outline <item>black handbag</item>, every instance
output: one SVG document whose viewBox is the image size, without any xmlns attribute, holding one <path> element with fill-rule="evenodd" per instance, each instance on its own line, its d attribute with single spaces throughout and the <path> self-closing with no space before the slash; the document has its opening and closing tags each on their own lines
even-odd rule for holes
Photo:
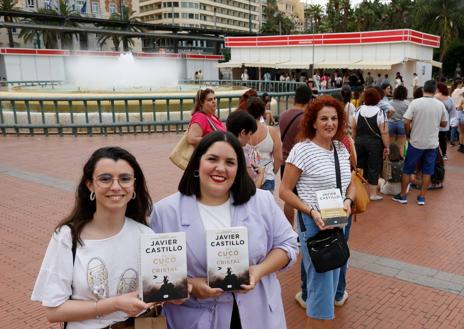
<svg viewBox="0 0 464 329">
<path fill-rule="evenodd" d="M 320 231 L 314 236 L 306 240 L 306 244 L 308 249 L 311 260 L 317 273 L 322 273 L 336 269 L 346 264 L 350 256 L 349 248 L 341 228 L 334 228 Z M 337 189 L 338 187 L 341 191 L 341 181 L 338 155 L 334 144 L 333 146 L 334 152 Z M 302 216 L 299 216 L 300 226 L 302 232 L 306 231 L 306 228 L 302 219 Z"/>
<path fill-rule="evenodd" d="M 320 231 L 313 237 L 308 239 L 306 243 L 311 260 L 317 273 L 322 273 L 336 269 L 346 264 L 350 255 L 349 249 L 346 241 L 344 237 L 342 229 L 338 228 Z"/>
</svg>

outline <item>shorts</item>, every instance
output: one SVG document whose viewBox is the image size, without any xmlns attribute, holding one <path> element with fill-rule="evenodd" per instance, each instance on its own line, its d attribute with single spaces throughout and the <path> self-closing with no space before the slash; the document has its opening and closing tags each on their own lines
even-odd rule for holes
<svg viewBox="0 0 464 329">
<path fill-rule="evenodd" d="M 314 236 L 319 230 L 312 218 L 305 214 L 298 212 L 298 218 L 303 220 L 306 230 L 305 232 L 301 232 L 300 225 L 300 220 L 298 220 L 298 232 L 303 257 L 303 264 L 306 274 L 307 293 L 306 304 L 307 305 L 306 312 L 309 317 L 322 320 L 331 320 L 335 318 L 334 307 L 335 296 L 337 289 L 340 272 L 340 268 L 323 273 L 317 273 L 311 261 L 305 241 L 309 238 Z"/>
<path fill-rule="evenodd" d="M 389 121 L 388 123 L 388 127 L 389 135 L 392 136 L 404 136 L 406 135 L 405 131 L 404 122 L 402 121 Z"/>
<path fill-rule="evenodd" d="M 464 123 L 464 111 L 458 111 L 458 116 L 459 124 L 463 125 Z"/>
<path fill-rule="evenodd" d="M 438 151 L 438 148 L 432 149 L 418 149 L 414 147 L 409 143 L 408 146 L 405 160 L 404 162 L 403 173 L 409 175 L 413 174 L 416 170 L 417 164 L 420 164 L 422 173 L 426 175 L 433 175 L 435 168 L 435 163 Z"/>
<path fill-rule="evenodd" d="M 275 189 L 275 180 L 265 180 L 260 188 L 260 189 L 265 190 L 267 190 L 273 193 Z"/>
</svg>

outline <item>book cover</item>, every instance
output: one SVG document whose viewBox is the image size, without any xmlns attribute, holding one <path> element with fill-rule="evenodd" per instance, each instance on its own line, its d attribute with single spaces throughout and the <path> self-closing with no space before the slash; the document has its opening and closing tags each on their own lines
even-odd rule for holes
<svg viewBox="0 0 464 329">
<path fill-rule="evenodd" d="M 341 196 L 340 190 L 335 188 L 336 189 L 331 189 L 316 191 L 319 209 L 322 218 L 326 226 L 337 227 L 344 227 L 348 222 L 347 212 L 343 209 L 343 200 Z"/>
<path fill-rule="evenodd" d="M 232 227 L 224 229 L 206 230 L 207 256 L 208 278 L 208 285 L 213 288 L 220 288 L 227 291 L 241 290 L 240 285 L 245 284 L 249 284 L 249 266 L 248 243 L 248 231 L 246 227 Z"/>
<path fill-rule="evenodd" d="M 185 232 L 175 232 L 173 233 L 168 233 L 144 235 L 141 236 L 141 252 L 140 293 L 144 302 L 157 302 L 175 299 L 188 298 L 187 269 L 186 245 Z"/>
</svg>

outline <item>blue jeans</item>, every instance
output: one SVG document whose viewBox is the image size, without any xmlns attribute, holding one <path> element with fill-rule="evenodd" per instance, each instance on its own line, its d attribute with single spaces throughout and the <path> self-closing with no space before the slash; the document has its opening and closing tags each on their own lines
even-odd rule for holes
<svg viewBox="0 0 464 329">
<path fill-rule="evenodd" d="M 348 262 L 340 268 L 340 273 L 335 299 L 337 301 L 341 300 L 343 298 L 344 292 L 346 288 L 346 275 L 348 264 Z M 349 236 L 350 230 L 352 222 L 352 215 L 350 215 L 348 219 L 348 224 L 345 226 L 344 231 L 344 235 L 347 242 L 349 238 Z"/>
<path fill-rule="evenodd" d="M 319 229 L 315 224 L 312 218 L 305 214 L 298 212 L 298 233 L 301 243 L 301 247 L 304 271 L 306 275 L 306 283 L 305 287 L 307 291 L 306 306 L 307 304 L 306 312 L 307 316 L 315 319 L 328 320 L 334 319 L 334 301 L 338 283 L 340 270 L 339 268 L 323 273 L 317 273 L 311 261 L 305 241 L 318 233 Z M 301 231 L 300 220 L 302 220 L 306 229 L 304 232 Z"/>
<path fill-rule="evenodd" d="M 340 268 L 340 274 L 336 294 L 334 299 L 338 301 L 342 299 L 346 288 L 346 275 L 348 263 Z M 308 293 L 307 294 L 306 279 L 306 273 L 302 259 L 300 266 L 300 278 L 302 295 L 302 299 L 306 301 Z M 350 215 L 348 219 L 348 223 L 344 229 L 344 234 L 346 241 L 348 241 L 352 222 L 352 215 Z M 301 240 L 300 243 L 304 243 Z"/>
<path fill-rule="evenodd" d="M 451 142 L 455 142 L 458 141 L 458 127 L 451 127 L 450 130 L 450 140 Z"/>
</svg>

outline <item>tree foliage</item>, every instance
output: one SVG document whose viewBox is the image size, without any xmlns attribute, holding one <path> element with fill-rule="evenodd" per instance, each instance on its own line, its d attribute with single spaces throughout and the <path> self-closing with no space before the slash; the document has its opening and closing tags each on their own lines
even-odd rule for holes
<svg viewBox="0 0 464 329">
<path fill-rule="evenodd" d="M 141 32 L 142 30 L 131 23 L 137 22 L 137 19 L 133 18 L 135 11 L 130 11 L 128 7 L 122 5 L 121 9 L 121 13 L 115 13 L 110 16 L 109 20 L 121 21 L 127 23 L 123 26 L 115 26 L 103 27 L 103 29 L 116 30 L 136 32 Z M 133 37 L 129 37 L 124 35 L 106 34 L 102 33 L 98 39 L 99 46 L 105 45 L 106 41 L 111 40 L 113 44 L 113 51 L 119 51 L 121 41 L 123 44 L 123 51 L 128 52 L 134 44 Z"/>
<path fill-rule="evenodd" d="M 0 0 L 0 10 L 5 11 L 10 11 L 15 9 L 16 1 L 17 0 Z M 7 28 L 8 39 L 9 47 L 13 48 L 15 45 L 13 37 L 12 28 Z M 9 23 L 13 22 L 16 18 L 9 16 L 4 16 L 4 21 L 8 23 Z"/>
<path fill-rule="evenodd" d="M 60 44 L 65 47 L 72 47 L 73 37 L 78 32 L 62 32 L 54 30 L 42 30 L 41 33 L 45 48 L 59 48 Z M 54 9 L 52 8 L 41 8 L 37 10 L 37 13 L 59 16 L 78 16 L 79 14 L 70 6 L 66 0 L 59 0 L 58 7 Z M 30 24 L 41 25 L 50 25 L 70 27 L 78 27 L 78 24 L 69 20 L 65 20 L 64 23 L 57 20 L 50 20 L 46 18 L 36 17 L 22 19 L 22 22 Z M 30 28 L 22 28 L 18 37 L 23 39 L 26 43 L 38 39 L 39 33 L 36 29 Z"/>
<path fill-rule="evenodd" d="M 278 9 L 277 4 L 275 0 L 270 0 L 272 1 L 268 1 L 268 4 L 265 9 L 264 16 L 267 18 L 261 29 L 261 33 L 268 34 L 280 34 L 284 35 L 293 33 L 295 28 L 294 24 L 291 19 L 286 16 L 283 12 Z"/>
</svg>

